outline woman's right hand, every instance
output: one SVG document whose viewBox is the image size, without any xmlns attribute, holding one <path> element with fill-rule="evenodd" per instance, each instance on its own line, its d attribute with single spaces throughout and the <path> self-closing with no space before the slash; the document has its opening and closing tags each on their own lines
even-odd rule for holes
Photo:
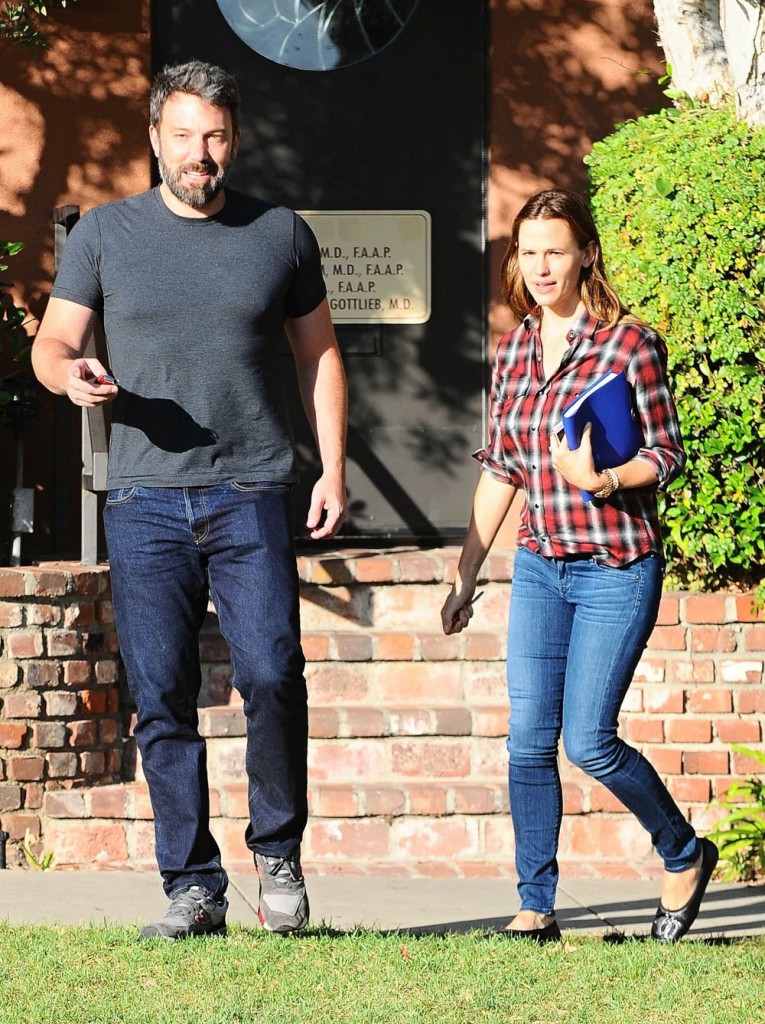
<svg viewBox="0 0 765 1024">
<path fill-rule="evenodd" d="M 442 624 L 445 635 L 459 633 L 468 626 L 473 614 L 472 600 L 475 589 L 475 585 L 469 588 L 463 587 L 458 591 L 453 587 L 444 604 L 441 611 Z"/>
<path fill-rule="evenodd" d="M 455 573 L 455 581 L 441 611 L 443 631 L 447 635 L 458 633 L 467 627 L 473 614 L 474 596 L 480 569 L 517 492 L 517 488 L 506 481 L 497 479 L 488 472 L 482 472 L 479 478 L 473 501 L 473 508 L 466 536 Z"/>
</svg>

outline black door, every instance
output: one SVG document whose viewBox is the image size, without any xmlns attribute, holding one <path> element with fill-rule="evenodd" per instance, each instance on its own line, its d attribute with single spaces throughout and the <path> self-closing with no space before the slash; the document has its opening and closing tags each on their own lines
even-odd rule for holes
<svg viewBox="0 0 765 1024">
<path fill-rule="evenodd" d="M 484 197 L 484 70 L 487 46 L 485 4 L 477 0 L 153 0 L 154 67 L 195 57 L 222 65 L 236 75 L 243 97 L 242 145 L 232 178 L 233 186 L 302 211 L 333 211 L 311 223 L 347 222 L 349 213 L 364 210 L 364 224 L 357 232 L 359 259 L 350 272 L 362 296 L 341 282 L 355 251 L 322 244 L 350 390 L 349 467 L 350 516 L 342 532 L 346 537 L 444 539 L 463 533 L 477 470 L 469 455 L 484 437 L 486 362 L 483 251 Z M 369 271 L 392 274 L 402 265 L 377 245 L 395 218 L 415 233 L 413 274 L 417 279 L 419 308 L 407 323 L 404 298 L 390 298 L 389 281 L 371 285 L 373 295 L 385 295 L 381 304 L 368 301 Z M 303 480 L 297 502 L 304 507 L 317 473 L 316 457 L 306 423 L 297 409 L 294 416 Z M 296 391 L 289 360 L 285 360 L 294 407 Z"/>
</svg>

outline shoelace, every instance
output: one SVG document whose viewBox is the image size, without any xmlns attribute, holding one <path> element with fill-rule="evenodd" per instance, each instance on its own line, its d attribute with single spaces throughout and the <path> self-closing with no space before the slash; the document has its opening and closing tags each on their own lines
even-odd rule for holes
<svg viewBox="0 0 765 1024">
<path fill-rule="evenodd" d="M 267 865 L 271 876 L 278 884 L 287 885 L 291 883 L 296 883 L 301 880 L 301 876 L 296 874 L 290 861 L 286 858 L 273 858 L 264 856 Z"/>
<path fill-rule="evenodd" d="M 198 906 L 199 900 L 186 892 L 171 902 L 167 912 L 167 917 L 178 916 L 185 916 L 190 913 L 196 913 Z"/>
</svg>

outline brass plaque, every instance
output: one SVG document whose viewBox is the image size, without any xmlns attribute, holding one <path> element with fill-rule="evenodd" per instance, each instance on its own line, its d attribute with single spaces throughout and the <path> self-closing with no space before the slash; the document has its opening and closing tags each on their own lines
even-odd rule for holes
<svg viewBox="0 0 765 1024">
<path fill-rule="evenodd" d="M 417 324 L 427 322 L 431 313 L 431 219 L 427 211 L 300 211 L 316 235 L 321 249 L 323 274 L 327 285 L 330 310 L 334 322 L 363 324 L 382 323 Z"/>
</svg>

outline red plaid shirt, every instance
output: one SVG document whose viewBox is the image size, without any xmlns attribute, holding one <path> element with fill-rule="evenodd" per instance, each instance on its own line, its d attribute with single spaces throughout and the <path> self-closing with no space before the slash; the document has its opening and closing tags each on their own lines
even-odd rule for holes
<svg viewBox="0 0 765 1024">
<path fill-rule="evenodd" d="M 619 489 L 606 501 L 584 502 L 579 491 L 554 469 L 549 450 L 551 431 L 560 427 L 564 407 L 607 370 L 622 371 L 630 383 L 645 442 L 636 457 L 648 463 L 658 476 L 658 487 L 664 490 L 686 462 L 674 402 L 667 380 L 667 349 L 661 338 L 643 325 L 623 322 L 612 328 L 584 313 L 569 332 L 570 346 L 550 380 L 545 380 L 537 318 L 531 317 L 499 342 L 492 377 L 489 444 L 475 455 L 492 475 L 526 492 L 517 544 L 551 558 L 590 554 L 605 565 L 622 566 L 649 552 L 663 552 L 654 487 Z"/>
</svg>

